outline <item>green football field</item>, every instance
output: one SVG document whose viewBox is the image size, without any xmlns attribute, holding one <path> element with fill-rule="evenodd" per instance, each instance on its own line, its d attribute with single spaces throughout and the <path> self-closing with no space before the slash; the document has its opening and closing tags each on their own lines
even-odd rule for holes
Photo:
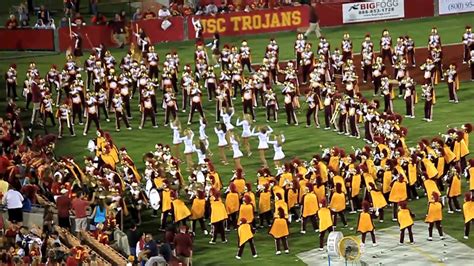
<svg viewBox="0 0 474 266">
<path fill-rule="evenodd" d="M 428 35 L 432 26 L 437 26 L 444 44 L 459 43 L 466 24 L 474 23 L 471 14 L 423 19 L 362 24 L 323 29 L 323 34 L 327 36 L 333 47 L 338 46 L 344 32 L 350 32 L 357 53 L 364 35 L 369 31 L 376 41 L 384 28 L 388 28 L 393 37 L 409 34 L 419 46 L 426 46 Z M 436 87 L 437 103 L 434 108 L 434 122 L 428 123 L 421 120 L 423 116 L 423 100 L 416 105 L 416 119 L 404 119 L 402 125 L 408 128 L 407 145 L 414 145 L 422 138 L 431 138 L 446 130 L 447 126 L 455 127 L 467 122 L 474 122 L 474 114 L 472 107 L 474 96 L 474 82 L 461 82 L 461 89 L 458 93 L 460 104 L 448 103 L 446 86 L 442 84 Z M 283 110 L 280 110 L 279 122 L 268 124 L 278 133 L 283 133 L 286 138 L 284 149 L 287 159 L 297 157 L 308 161 L 313 154 L 322 152 L 320 146 L 327 147 L 337 146 L 345 148 L 347 152 L 351 152 L 351 147 L 362 147 L 365 143 L 361 140 L 350 138 L 320 129 L 304 127 L 306 105 L 302 104 L 302 109 L 298 116 L 300 126 L 285 126 L 286 117 Z M 132 102 L 133 110 L 132 131 L 115 132 L 113 120 L 109 123 L 101 120 L 101 126 L 111 134 L 118 148 L 125 146 L 139 168 L 143 169 L 142 157 L 144 153 L 153 150 L 156 143 L 171 143 L 172 130 L 163 126 L 164 116 L 160 111 L 158 118 L 159 128 L 153 129 L 148 121 L 144 130 L 138 130 L 138 109 L 136 99 Z M 255 241 L 259 257 L 255 259 L 251 258 L 248 246 L 239 265 L 289 263 L 300 264 L 295 254 L 317 247 L 319 242 L 317 233 L 299 234 L 299 225 L 292 224 L 289 240 L 291 253 L 287 255 L 274 256 L 274 241 L 267 233 L 267 229 L 261 229 L 256 233 Z M 229 240 L 227 244 L 208 245 L 209 238 L 197 233 L 194 251 L 194 261 L 196 265 L 228 265 L 236 263 L 235 257 L 237 240 L 235 231 L 229 233 Z M 62 66 L 65 60 L 64 54 L 56 54 L 32 52 L 0 52 L 0 72 L 4 74 L 10 63 L 18 64 L 19 82 L 23 80 L 27 66 L 30 61 L 36 61 L 42 75 L 47 72 L 51 64 Z M 281 60 L 293 58 L 293 45 L 296 33 L 292 32 L 283 33 L 263 34 L 254 36 L 223 38 L 222 43 L 237 44 L 245 37 L 252 49 L 254 63 L 261 62 L 269 37 L 275 37 L 280 47 Z M 83 156 L 90 155 L 86 148 L 88 140 L 94 138 L 95 134 L 92 130 L 87 137 L 82 136 L 82 127 L 76 126 L 77 137 L 73 138 L 68 135 L 57 143 L 56 153 L 58 156 L 73 155 L 81 164 Z M 445 213 L 443 224 L 445 232 L 474 249 L 474 236 L 469 240 L 463 240 L 463 214 L 449 214 Z M 191 63 L 193 56 L 193 42 L 159 44 L 155 46 L 161 58 L 171 49 L 177 50 L 183 63 Z M 214 124 L 210 122 L 207 131 L 214 154 L 213 160 L 225 186 L 232 175 L 232 163 L 228 166 L 221 165 L 217 156 L 217 140 L 213 131 Z M 242 159 L 247 181 L 256 182 L 256 171 L 260 166 L 256 149 L 257 140 L 252 138 L 251 143 L 254 153 L 253 157 Z M 147 212 L 140 230 L 160 235 L 157 230 L 159 222 L 156 218 L 151 218 Z M 416 214 L 416 219 L 423 220 L 426 210 L 426 198 L 408 204 Z M 214 104 L 206 101 L 205 113 L 209 121 L 214 121 Z M 384 224 L 376 223 L 376 229 L 395 225 L 389 218 L 391 211 L 387 210 Z M 258 109 L 256 126 L 266 124 L 263 109 Z M 404 101 L 395 98 L 395 111 L 404 114 Z M 112 53 L 119 61 L 126 51 L 112 49 Z M 415 239 L 420 246 L 426 238 L 427 235 L 415 235 Z M 240 103 L 236 102 L 236 112 L 234 120 L 242 115 Z M 184 130 L 188 114 L 179 113 Z M 355 215 L 348 215 L 350 226 L 356 227 Z M 31 113 L 27 110 L 21 112 L 26 124 Z M 4 108 L 5 93 L 2 89 L 0 96 L 2 100 L 0 108 Z M 270 149 L 266 154 L 270 166 L 273 153 Z M 355 230 L 343 229 L 345 235 L 355 233 Z M 198 125 L 194 124 L 189 127 L 197 133 Z M 370 99 L 372 92 L 367 91 L 363 94 Z M 470 149 L 474 152 L 474 141 L 470 141 Z M 313 34 L 309 39 L 316 44 L 316 38 Z M 48 131 L 55 133 L 58 129 L 49 127 Z M 230 162 L 232 153 L 229 149 L 227 156 Z M 24 107 L 24 100 L 20 99 L 19 106 Z M 42 134 L 44 130 L 36 129 L 35 133 Z M 467 185 L 463 179 L 464 190 Z M 3 79 L 0 86 L 5 86 Z M 183 166 L 183 173 L 187 176 Z M 419 94 L 422 89 L 418 87 Z"/>
</svg>

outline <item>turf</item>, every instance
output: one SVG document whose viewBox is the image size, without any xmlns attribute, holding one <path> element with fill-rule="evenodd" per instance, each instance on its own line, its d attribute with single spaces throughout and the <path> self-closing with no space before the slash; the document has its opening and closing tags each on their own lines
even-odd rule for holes
<svg viewBox="0 0 474 266">
<path fill-rule="evenodd" d="M 458 43 L 465 24 L 471 23 L 472 14 L 449 16 L 415 20 L 353 25 L 322 30 L 333 46 L 338 46 L 344 32 L 349 31 L 357 51 L 365 32 L 371 32 L 378 38 L 383 28 L 388 28 L 393 36 L 410 34 L 419 46 L 425 46 L 430 28 L 437 24 L 443 43 Z M 459 126 L 465 122 L 474 122 L 474 113 L 471 105 L 474 98 L 474 84 L 470 82 L 463 82 L 459 91 L 460 103 L 456 105 L 447 102 L 447 88 L 443 83 L 436 87 L 437 98 L 438 102 L 434 108 L 434 121 L 430 123 L 422 122 L 423 102 L 416 104 L 416 119 L 405 119 L 402 124 L 409 129 L 407 141 L 408 145 L 413 145 L 423 137 L 432 137 L 446 130 L 446 126 Z M 338 146 L 350 151 L 352 146 L 359 147 L 365 145 L 363 141 L 345 137 L 319 129 L 284 125 L 284 113 L 281 109 L 279 123 L 269 123 L 276 133 L 284 133 L 287 140 L 283 147 L 288 159 L 295 157 L 308 160 L 314 153 L 321 152 L 320 144 L 324 147 Z M 113 122 L 100 121 L 103 128 L 110 131 L 117 147 L 125 146 L 139 168 L 143 168 L 142 156 L 145 152 L 153 150 L 155 143 L 171 143 L 171 130 L 163 127 L 163 112 L 159 114 L 158 121 L 160 128 L 152 129 L 149 121 L 143 130 L 138 130 L 138 110 L 136 100 L 132 102 L 134 118 L 132 122 L 133 131 L 115 132 Z M 297 260 L 296 253 L 318 247 L 318 234 L 308 232 L 304 237 L 298 233 L 300 227 L 292 224 L 290 240 L 291 255 L 274 256 L 274 243 L 266 229 L 258 231 L 255 237 L 259 258 L 255 259 L 251 258 L 248 248 L 239 264 L 248 265 L 258 263 L 262 265 L 273 265 L 279 263 L 303 264 Z M 198 233 L 196 237 L 194 259 L 195 265 L 228 265 L 236 263 L 234 257 L 236 250 L 236 232 L 230 232 L 229 243 L 212 246 L 207 243 L 209 239 Z M 19 80 L 22 80 L 28 63 L 33 59 L 37 64 L 42 74 L 46 73 L 51 64 L 63 65 L 64 55 L 28 53 L 21 53 L 2 52 L 0 56 L 0 72 L 5 73 L 9 63 L 15 62 L 19 68 Z M 280 55 L 283 60 L 293 58 L 293 45 L 296 33 L 286 32 L 245 37 L 253 49 L 254 62 L 260 62 L 269 38 L 274 36 L 280 45 Z M 88 140 L 95 136 L 92 130 L 87 137 L 81 136 L 83 127 L 76 127 L 77 138 L 66 137 L 57 143 L 57 156 L 72 155 L 80 162 L 82 157 L 88 155 L 86 148 Z M 462 240 L 463 219 L 461 214 L 446 214 L 443 223 L 446 232 L 460 241 L 474 248 L 474 239 Z M 184 64 L 192 60 L 193 46 L 192 42 L 158 44 L 156 49 L 161 58 L 171 49 L 177 49 Z M 261 166 L 254 148 L 254 156 L 242 160 L 248 181 L 256 182 L 255 172 Z M 158 234 L 156 229 L 159 222 L 147 213 L 144 217 L 144 222 L 140 229 Z M 422 199 L 409 204 L 421 221 L 426 211 L 426 200 Z M 231 174 L 232 167 L 219 165 L 217 155 L 213 159 L 224 183 L 227 184 Z M 217 141 L 212 129 L 214 123 L 210 123 L 207 130 L 213 152 L 217 154 L 216 145 Z M 205 110 L 209 121 L 213 121 L 214 105 L 205 103 Z M 266 125 L 263 111 L 258 108 L 256 125 Z M 223 43 L 238 44 L 243 37 L 223 38 Z M 395 111 L 404 113 L 404 104 L 401 100 L 395 99 Z M 385 223 L 381 224 L 376 223 L 377 228 L 395 225 L 387 218 Z M 113 53 L 117 59 L 121 58 L 125 51 L 112 49 Z M 304 120 L 304 112 L 306 107 L 303 103 L 303 111 L 297 115 L 301 124 Z M 237 108 L 235 118 L 241 116 L 241 105 L 235 101 Z M 426 236 L 415 235 L 415 240 L 422 244 Z M 348 215 L 350 225 L 355 226 L 354 215 Z M 181 123 L 185 126 L 186 116 L 180 112 Z M 273 155 L 270 149 L 266 155 L 270 163 Z M 25 119 L 30 115 L 30 111 L 22 111 L 22 115 Z M 253 139 L 251 143 L 253 148 L 257 146 L 257 140 Z M 193 124 L 190 128 L 197 132 L 197 125 Z M 470 149 L 474 151 L 474 141 L 471 141 Z M 43 133 L 42 129 L 36 129 L 34 133 Z M 355 231 L 343 230 L 345 235 Z M 57 128 L 48 128 L 53 134 Z M 24 107 L 24 101 L 20 100 L 19 105 Z M 229 149 L 227 156 L 231 158 L 232 153 Z M 366 97 L 371 98 L 368 92 L 364 92 Z M 315 42 L 315 35 L 309 38 Z M 21 57 L 16 60 L 10 59 L 17 56 Z M 4 91 L 0 95 L 4 100 Z M 467 184 L 463 180 L 464 190 Z M 0 86 L 5 86 L 2 80 Z M 0 108 L 4 108 L 3 101 Z M 390 213 L 387 209 L 388 218 Z"/>
</svg>

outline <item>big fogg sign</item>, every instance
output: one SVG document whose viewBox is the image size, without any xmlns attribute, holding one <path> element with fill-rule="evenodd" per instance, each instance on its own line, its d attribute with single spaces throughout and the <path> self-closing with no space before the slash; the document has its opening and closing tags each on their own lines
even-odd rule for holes
<svg viewBox="0 0 474 266">
<path fill-rule="evenodd" d="M 404 0 L 373 0 L 368 2 L 343 4 L 342 7 L 343 19 L 343 23 L 351 23 L 382 20 L 400 18 L 404 18 Z"/>
</svg>

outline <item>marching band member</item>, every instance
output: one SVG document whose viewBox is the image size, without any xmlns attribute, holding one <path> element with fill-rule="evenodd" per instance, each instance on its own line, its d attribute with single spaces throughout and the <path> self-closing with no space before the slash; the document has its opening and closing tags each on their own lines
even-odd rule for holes
<svg viewBox="0 0 474 266">
<path fill-rule="evenodd" d="M 238 216 L 238 212 L 240 208 L 240 196 L 237 190 L 236 186 L 234 182 L 231 182 L 229 185 L 228 190 L 226 194 L 225 206 L 228 217 L 226 229 L 226 231 L 230 231 L 231 224 L 234 228 L 234 230 L 238 228 L 238 222 L 237 218 Z"/>
<path fill-rule="evenodd" d="M 317 196 L 313 191 L 313 184 L 308 182 L 304 188 L 304 193 L 301 200 L 302 204 L 301 205 L 301 234 L 306 234 L 306 225 L 309 219 L 311 222 L 314 230 L 317 231 L 317 224 L 316 222 L 318 214 L 320 220 L 319 229 L 320 229 L 320 233 L 327 229 L 321 228 L 325 223 L 323 223 L 323 219 L 320 215 L 318 211 L 320 209 Z M 329 214 L 331 223 L 330 227 L 334 226 L 333 225 L 330 211 L 328 210 Z M 323 202 L 321 200 L 321 205 Z"/>
<path fill-rule="evenodd" d="M 83 125 L 82 119 L 83 113 L 82 109 L 83 103 L 81 98 L 81 94 L 84 93 L 83 88 L 79 81 L 77 80 L 73 83 L 71 91 L 69 93 L 72 100 L 72 123 L 76 125 L 76 116 L 78 117 L 79 125 Z"/>
<path fill-rule="evenodd" d="M 382 64 L 384 60 L 385 61 L 386 58 L 388 58 L 391 65 L 395 64 L 394 63 L 392 60 L 392 40 L 389 31 L 386 29 L 384 29 L 382 33 L 382 36 L 380 40 L 380 52 L 382 59 Z"/>
<path fill-rule="evenodd" d="M 249 72 L 253 72 L 253 70 L 251 66 L 251 50 L 249 46 L 248 47 L 248 42 L 245 40 L 243 40 L 239 51 L 240 55 L 240 59 L 242 67 L 242 72 L 246 66 L 247 67 Z"/>
<path fill-rule="evenodd" d="M 75 136 L 74 128 L 74 124 L 72 123 L 70 106 L 69 105 L 69 100 L 66 100 L 65 104 L 60 105 L 58 109 L 57 108 L 56 116 L 58 120 L 59 129 L 58 132 L 58 138 L 60 139 L 62 138 L 64 122 L 68 128 L 70 132 L 71 136 Z"/>
<path fill-rule="evenodd" d="M 458 198 L 461 194 L 461 183 L 460 176 L 459 176 L 461 172 L 460 170 L 461 168 L 457 165 L 451 167 L 448 171 L 447 181 L 448 187 L 447 195 L 448 199 L 448 213 L 451 214 L 455 212 L 453 211 L 460 212 L 461 212 L 461 208 L 459 202 L 458 203 Z"/>
<path fill-rule="evenodd" d="M 470 192 L 466 192 L 465 195 L 465 200 L 463 206 L 464 226 L 464 239 L 468 239 L 469 238 L 470 228 L 472 221 L 474 221 L 474 201 L 472 198 L 472 191 Z"/>
<path fill-rule="evenodd" d="M 224 70 L 230 70 L 230 55 L 231 53 L 230 48 L 228 44 L 225 44 L 221 52 L 220 59 L 221 69 Z"/>
<path fill-rule="evenodd" d="M 423 95 L 425 99 L 424 114 L 425 114 L 423 120 L 430 122 L 432 121 L 433 113 L 433 106 L 435 99 L 434 90 L 433 85 L 429 84 L 424 84 L 426 85 L 422 85 L 422 87 Z"/>
<path fill-rule="evenodd" d="M 299 70 L 301 65 L 302 55 L 302 54 L 305 49 L 306 45 L 306 41 L 303 33 L 298 33 L 297 36 L 297 38 L 294 45 L 294 50 L 296 58 L 297 69 Z"/>
<path fill-rule="evenodd" d="M 406 50 L 407 62 L 410 62 L 413 68 L 414 67 L 416 66 L 415 47 L 415 43 L 413 39 L 408 35 L 405 35 L 404 38 L 404 43 Z"/>
<path fill-rule="evenodd" d="M 83 134 L 85 136 L 88 132 L 90 128 L 92 121 L 94 122 L 96 126 L 96 130 L 100 130 L 100 126 L 98 114 L 98 110 L 97 106 L 98 104 L 96 98 L 89 91 L 86 95 L 86 102 L 85 100 L 86 106 L 86 110 L 87 118 L 86 123 Z"/>
<path fill-rule="evenodd" d="M 328 82 L 326 82 L 321 93 L 321 98 L 323 98 L 324 113 L 325 119 L 325 130 L 327 130 L 331 129 L 331 121 L 333 114 L 333 103 L 334 85 Z"/>
<path fill-rule="evenodd" d="M 213 39 L 212 42 L 208 43 L 206 46 L 212 48 L 210 48 L 212 52 L 212 57 L 214 61 L 214 65 L 213 68 L 218 68 L 220 65 L 220 59 L 221 55 L 220 46 L 220 37 L 219 33 L 214 33 Z"/>
<path fill-rule="evenodd" d="M 269 148 L 268 145 L 269 135 L 274 131 L 271 127 L 267 125 L 268 126 L 263 126 L 259 127 L 259 132 L 255 132 L 256 127 L 252 129 L 251 136 L 255 136 L 258 137 L 259 142 L 258 147 L 260 160 L 263 166 L 264 167 L 268 167 L 267 162 L 265 158 L 265 151 Z"/>
<path fill-rule="evenodd" d="M 110 122 L 110 121 L 107 108 L 107 101 L 108 101 L 106 93 L 104 89 L 102 87 L 97 94 L 96 99 L 97 97 L 98 111 L 98 116 L 100 120 L 100 118 L 101 110 L 104 114 L 104 115 L 106 122 Z"/>
<path fill-rule="evenodd" d="M 397 214 L 397 207 L 401 202 L 405 202 L 408 198 L 406 180 L 405 180 L 403 175 L 400 173 L 394 167 L 392 170 L 392 175 L 394 180 L 391 183 L 391 187 L 389 197 L 389 201 L 392 202 L 393 208 L 393 216 L 392 220 L 395 221 L 398 219 Z"/>
<path fill-rule="evenodd" d="M 353 99 L 349 99 L 348 106 L 347 104 L 348 114 L 348 121 L 350 133 L 350 137 L 360 138 L 360 134 L 358 126 L 359 115 L 359 111 L 360 105 L 357 101 L 358 97 L 354 97 Z"/>
<path fill-rule="evenodd" d="M 391 85 L 389 79 L 385 74 L 381 79 L 381 94 L 383 95 L 384 99 L 384 112 L 387 113 L 393 113 L 393 92 L 392 83 Z"/>
<path fill-rule="evenodd" d="M 285 141 L 285 138 L 283 134 L 276 136 L 275 137 L 273 141 L 270 141 L 269 139 L 268 144 L 273 145 L 274 152 L 274 156 L 273 158 L 276 169 L 277 168 L 281 166 L 281 161 L 285 158 L 285 154 L 283 152 L 282 146 Z"/>
<path fill-rule="evenodd" d="M 384 216 L 384 208 L 388 205 L 386 200 L 384 196 L 380 190 L 376 187 L 375 183 L 372 182 L 367 184 L 369 184 L 367 191 L 369 191 L 370 199 L 372 206 L 375 211 L 376 216 L 380 217 L 379 218 L 379 222 L 383 224 Z"/>
<path fill-rule="evenodd" d="M 148 66 L 148 77 L 151 79 L 158 79 L 159 75 L 158 63 L 159 59 L 154 47 L 155 46 L 150 46 L 148 49 L 148 51 L 146 59 Z"/>
<path fill-rule="evenodd" d="M 275 218 L 273 222 L 269 231 L 269 234 L 273 237 L 275 241 L 276 255 L 280 255 L 281 253 L 281 244 L 283 244 L 283 247 L 286 254 L 290 253 L 289 252 L 288 238 L 289 234 L 288 223 L 287 219 L 285 217 L 285 212 L 283 208 L 279 207 L 277 210 L 278 215 Z"/>
<path fill-rule="evenodd" d="M 258 210 L 258 214 L 260 222 L 259 228 L 264 228 L 264 223 L 265 219 L 269 228 L 271 225 L 272 212 L 271 211 L 271 198 L 272 194 L 268 183 L 267 183 L 265 184 L 264 184 L 262 189 L 257 190 L 257 195 L 259 199 Z"/>
<path fill-rule="evenodd" d="M 317 53 L 319 55 L 323 55 L 324 57 L 327 61 L 329 64 L 330 54 L 330 44 L 324 36 L 321 36 L 319 41 Z"/>
<path fill-rule="evenodd" d="M 213 229 L 211 230 L 213 233 L 212 238 L 209 242 L 209 244 L 216 244 L 217 235 L 219 234 L 221 235 L 221 239 L 223 243 L 228 243 L 225 236 L 224 223 L 228 217 L 225 206 L 221 199 L 219 190 L 214 190 L 210 199 L 211 216 L 210 221 L 212 225 Z"/>
<path fill-rule="evenodd" d="M 194 82 L 192 88 L 190 92 L 191 106 L 191 108 L 188 119 L 188 124 L 189 126 L 192 122 L 193 117 L 196 110 L 199 112 L 201 118 L 205 118 L 203 111 L 201 99 L 202 93 L 197 82 Z"/>
<path fill-rule="evenodd" d="M 114 98 L 111 100 L 114 112 L 115 112 L 115 123 L 116 131 L 120 131 L 120 121 L 122 120 L 129 131 L 130 130 L 132 129 L 130 126 L 127 116 L 125 114 L 123 106 L 123 101 L 120 93 L 118 91 L 114 94 Z"/>
<path fill-rule="evenodd" d="M 144 95 L 141 100 L 139 105 L 142 115 L 141 120 L 139 128 L 140 130 L 144 128 L 143 127 L 147 117 L 150 117 L 152 124 L 153 128 L 158 128 L 158 127 L 156 123 L 155 111 L 154 113 L 151 97 L 147 95 Z"/>
<path fill-rule="evenodd" d="M 206 73 L 208 69 L 208 65 L 205 59 L 201 57 L 202 58 L 198 58 L 196 63 L 195 64 L 195 81 L 199 83 L 202 80 L 206 77 Z"/>
<path fill-rule="evenodd" d="M 228 145 L 228 143 L 226 139 L 226 135 L 227 129 L 226 125 L 223 123 L 222 123 L 218 125 L 220 126 L 214 128 L 214 130 L 218 138 L 219 156 L 220 154 L 221 161 L 224 165 L 228 165 L 227 159 L 225 153 L 225 149 Z"/>
<path fill-rule="evenodd" d="M 42 100 L 40 109 L 42 114 L 43 125 L 46 126 L 46 122 L 48 117 L 49 117 L 53 126 L 57 126 L 56 125 L 52 108 L 53 104 L 50 93 L 45 93 L 45 94 Z"/>
<path fill-rule="evenodd" d="M 324 238 L 327 232 L 328 234 L 332 231 L 333 225 L 331 210 L 327 207 L 327 202 L 325 198 L 324 197 L 321 201 L 321 207 L 318 209 L 317 214 L 319 221 L 319 251 L 323 251 L 324 249 L 324 245 L 325 241 Z"/>
<path fill-rule="evenodd" d="M 330 202 L 329 207 L 331 211 L 333 217 L 333 221 L 334 227 L 335 228 L 337 224 L 337 215 L 339 215 L 343 223 L 344 227 L 348 226 L 344 213 L 346 207 L 345 200 L 345 196 L 346 196 L 344 191 L 342 191 L 342 184 L 340 183 L 336 183 L 335 186 L 335 191 L 332 193 Z"/>
<path fill-rule="evenodd" d="M 425 62 L 420 67 L 420 69 L 425 73 L 423 74 L 424 80 L 424 84 L 435 84 L 434 79 L 435 75 L 434 74 L 435 70 L 435 66 L 430 58 L 427 58 Z"/>
<path fill-rule="evenodd" d="M 373 72 L 372 64 L 373 66 L 374 59 L 374 55 L 372 51 L 368 49 L 363 49 L 362 52 L 362 61 L 363 79 L 363 83 L 367 83 L 369 76 L 372 81 L 373 81 L 372 70 Z"/>
<path fill-rule="evenodd" d="M 397 43 L 394 48 L 393 60 L 391 61 L 395 62 L 398 62 L 404 59 L 405 59 L 406 62 L 406 50 L 405 41 L 403 36 L 401 36 L 397 38 Z"/>
<path fill-rule="evenodd" d="M 410 242 L 412 244 L 414 244 L 414 241 L 412 229 L 414 223 L 413 218 L 415 216 L 407 206 L 407 201 L 403 201 L 399 203 L 398 220 L 399 225 L 400 229 L 400 240 L 399 245 L 403 245 L 404 241 L 405 231 L 406 228 L 408 231 Z"/>
<path fill-rule="evenodd" d="M 256 123 L 256 120 L 253 102 L 255 98 L 253 85 L 252 84 L 252 79 L 249 79 L 245 84 L 243 87 L 242 92 L 242 97 L 243 113 L 252 117 L 252 121 Z"/>
<path fill-rule="evenodd" d="M 342 39 L 341 43 L 342 57 L 343 55 L 342 61 L 346 63 L 347 59 L 351 59 L 353 58 L 352 53 L 353 46 L 350 37 L 349 33 L 345 32 L 343 36 L 343 41 Z"/>
<path fill-rule="evenodd" d="M 285 81 L 284 86 L 282 90 L 282 94 L 284 95 L 285 110 L 286 112 L 287 120 L 286 125 L 290 125 L 293 122 L 296 127 L 298 123 L 298 122 L 295 111 L 295 107 L 294 100 L 293 100 L 296 96 L 296 91 L 293 83 L 291 83 L 287 81 Z"/>
<path fill-rule="evenodd" d="M 173 190 L 171 194 L 172 203 L 171 201 L 171 203 L 173 212 L 174 222 L 177 226 L 181 224 L 186 227 L 186 222 L 189 216 L 190 217 L 191 216 L 191 212 L 182 200 L 178 198 L 177 192 Z"/>
<path fill-rule="evenodd" d="M 266 90 L 265 97 L 266 118 L 266 120 L 267 124 L 270 120 L 270 117 L 273 116 L 273 122 L 277 122 L 278 120 L 278 112 L 277 114 L 278 107 L 278 103 L 276 95 L 271 88 L 270 88 Z"/>
<path fill-rule="evenodd" d="M 428 233 L 429 231 L 428 241 L 432 241 L 432 239 L 433 227 L 436 225 L 441 240 L 445 239 L 442 228 L 441 223 L 442 219 L 442 211 L 443 205 L 440 201 L 440 195 L 435 192 L 434 191 L 428 204 L 428 212 L 424 222 L 429 223 Z"/>
<path fill-rule="evenodd" d="M 333 76 L 336 75 L 342 76 L 342 68 L 344 64 L 343 57 L 343 56 L 340 51 L 339 48 L 336 48 L 331 56 L 331 68 Z"/>
<path fill-rule="evenodd" d="M 189 104 L 189 97 L 194 81 L 192 77 L 192 72 L 191 68 L 189 64 L 187 64 L 184 68 L 184 69 L 181 80 L 182 96 L 182 112 L 186 112 L 187 107 Z"/>
<path fill-rule="evenodd" d="M 470 56 L 472 59 L 472 51 L 474 51 L 474 33 L 473 35 L 471 26 L 467 25 L 465 28 L 465 32 L 462 37 L 463 47 L 464 45 L 463 56 L 463 64 L 467 64 L 470 60 Z"/>
<path fill-rule="evenodd" d="M 381 81 L 383 73 L 384 75 L 385 70 L 385 66 L 383 63 L 383 58 L 379 56 L 376 59 L 375 63 L 372 67 L 372 75 L 374 87 L 374 92 L 373 96 L 377 96 L 377 95 L 379 92 L 381 85 Z"/>
<path fill-rule="evenodd" d="M 404 58 L 402 59 L 395 62 L 397 62 L 394 67 L 395 75 L 394 75 L 396 80 L 397 79 L 399 82 L 399 98 L 401 98 L 404 92 L 405 88 L 405 84 L 402 82 L 400 82 L 406 78 L 404 77 L 409 75 L 408 74 L 406 59 Z"/>
<path fill-rule="evenodd" d="M 254 239 L 254 231 L 251 226 L 249 220 L 248 222 L 246 218 L 241 218 L 239 224 L 238 233 L 238 237 L 239 241 L 238 246 L 239 248 L 236 256 L 236 259 L 240 260 L 246 243 L 249 243 L 251 250 L 252 255 L 255 259 L 256 258 L 258 257 L 253 239 Z"/>
<path fill-rule="evenodd" d="M 76 57 L 80 57 L 83 55 L 82 46 L 82 36 L 78 33 L 71 31 L 71 39 L 73 39 L 73 44 L 74 42 L 73 48 L 73 52 L 72 54 Z"/>
<path fill-rule="evenodd" d="M 314 90 L 310 90 L 308 94 L 306 96 L 306 101 L 308 105 L 308 109 L 306 115 L 306 127 L 310 127 L 311 125 L 311 120 L 315 120 L 314 121 L 316 128 L 320 128 L 318 116 L 319 107 L 319 101 L 316 94 Z"/>
<path fill-rule="evenodd" d="M 209 67 L 206 73 L 205 78 L 204 86 L 207 88 L 208 94 L 208 100 L 211 101 L 216 97 L 217 84 L 217 80 L 216 75 L 212 67 Z"/>
<path fill-rule="evenodd" d="M 443 66 L 442 62 L 443 56 L 442 50 L 440 45 L 433 47 L 430 51 L 430 57 L 432 60 L 435 66 L 434 71 L 434 76 L 435 86 L 438 82 L 438 79 L 441 75 L 441 80 L 443 81 L 444 79 L 443 72 Z"/>
<path fill-rule="evenodd" d="M 168 126 L 170 122 L 170 118 L 172 115 L 172 117 L 171 121 L 175 121 L 177 118 L 177 113 L 178 109 L 177 104 L 177 100 L 175 96 L 175 94 L 171 86 L 167 86 L 165 89 L 165 92 L 163 96 L 164 100 L 163 99 L 163 104 L 165 107 L 165 119 L 164 126 Z"/>
<path fill-rule="evenodd" d="M 377 246 L 375 235 L 375 228 L 372 220 L 370 208 L 370 205 L 368 201 L 363 201 L 362 204 L 362 211 L 359 215 L 357 225 L 357 232 L 360 232 L 362 235 L 362 245 L 365 245 L 365 242 L 367 233 L 370 233 L 372 241 L 374 247 Z"/>
<path fill-rule="evenodd" d="M 408 71 L 404 79 L 400 81 L 400 84 L 403 84 L 405 88 L 404 98 L 406 105 L 406 113 L 405 117 L 414 118 L 415 118 L 415 112 L 416 94 L 414 80 L 409 76 Z"/>
<path fill-rule="evenodd" d="M 301 60 L 300 64 L 302 67 L 302 76 L 303 84 L 306 84 L 308 80 L 309 75 L 312 69 L 314 62 L 314 55 L 312 51 L 312 44 L 310 43 L 306 43 L 305 48 L 301 55 Z"/>
<path fill-rule="evenodd" d="M 198 190 L 192 199 L 191 215 L 190 219 L 191 217 L 192 222 L 191 231 L 192 231 L 194 235 L 196 231 L 196 222 L 199 222 L 204 235 L 208 235 L 208 233 L 205 222 L 204 221 L 206 200 L 205 197 L 205 192 L 201 190 Z"/>
<path fill-rule="evenodd" d="M 449 102 L 459 103 L 459 101 L 457 95 L 457 91 L 459 88 L 459 82 L 456 65 L 454 64 L 450 64 L 448 70 L 447 69 L 445 73 L 444 71 L 444 75 L 446 78 L 447 83 L 448 87 L 449 98 Z"/>
<path fill-rule="evenodd" d="M 11 64 L 9 68 L 5 74 L 6 87 L 7 95 L 8 98 L 12 97 L 16 101 L 18 97 L 17 96 L 16 88 L 17 84 L 17 72 L 16 68 L 17 68 L 16 64 Z"/>
<path fill-rule="evenodd" d="M 440 48 L 441 46 L 441 38 L 438 33 L 437 27 L 432 27 L 431 32 L 429 36 L 428 43 L 429 50 L 433 49 L 439 46 Z"/>
<path fill-rule="evenodd" d="M 249 114 L 244 114 L 242 121 L 240 121 L 237 117 L 236 126 L 242 126 L 242 133 L 241 138 L 248 157 L 250 157 L 252 153 L 250 147 L 249 138 L 252 136 L 251 127 L 252 120 Z"/>
<path fill-rule="evenodd" d="M 361 54 L 364 49 L 368 51 L 373 53 L 374 49 L 374 45 L 371 39 L 371 37 L 370 33 L 367 33 L 364 38 L 364 40 L 361 45 Z"/>
</svg>

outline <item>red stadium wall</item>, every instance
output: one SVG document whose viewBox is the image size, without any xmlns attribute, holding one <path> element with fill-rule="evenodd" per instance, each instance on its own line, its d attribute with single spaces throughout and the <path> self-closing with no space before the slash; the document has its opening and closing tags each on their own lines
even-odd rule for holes
<svg viewBox="0 0 474 266">
<path fill-rule="evenodd" d="M 173 17 L 168 20 L 171 22 L 171 26 L 164 31 L 161 27 L 163 20 L 160 19 L 144 20 L 132 24 L 133 30 L 135 33 L 138 25 L 139 28 L 143 28 L 145 32 L 150 39 L 153 44 L 165 41 L 181 41 L 185 39 L 184 28 L 185 18 L 181 17 Z"/>
<path fill-rule="evenodd" d="M 317 11 L 320 18 L 320 26 L 334 26 L 343 25 L 342 3 L 340 2 L 338 3 L 326 3 L 317 5 Z M 434 16 L 434 4 L 433 0 L 405 0 L 404 7 L 405 5 L 405 19 L 414 18 L 429 17 Z"/>
<path fill-rule="evenodd" d="M 112 39 L 112 29 L 106 26 L 83 26 L 81 27 L 72 27 L 72 31 L 82 36 L 83 44 L 83 49 L 92 49 L 91 44 L 95 47 L 99 46 L 101 43 L 105 45 L 105 47 L 109 47 L 116 46 Z M 64 27 L 59 29 L 59 47 L 62 52 L 73 46 L 73 41 L 69 35 L 69 27 Z"/>
<path fill-rule="evenodd" d="M 238 12 L 222 14 L 219 14 L 215 16 L 200 16 L 199 18 L 204 29 L 204 37 L 210 37 L 217 32 L 223 36 L 229 36 L 253 34 L 295 30 L 300 27 L 304 27 L 308 25 L 309 15 L 309 10 L 308 6 L 299 6 L 297 7 L 289 7 L 276 10 L 259 10 L 251 12 Z M 188 17 L 188 39 L 195 39 L 195 33 L 191 17 Z"/>
<path fill-rule="evenodd" d="M 45 29 L 18 29 L 14 30 L 6 29 L 0 29 L 0 50 L 55 50 L 54 41 L 54 31 Z"/>
</svg>

